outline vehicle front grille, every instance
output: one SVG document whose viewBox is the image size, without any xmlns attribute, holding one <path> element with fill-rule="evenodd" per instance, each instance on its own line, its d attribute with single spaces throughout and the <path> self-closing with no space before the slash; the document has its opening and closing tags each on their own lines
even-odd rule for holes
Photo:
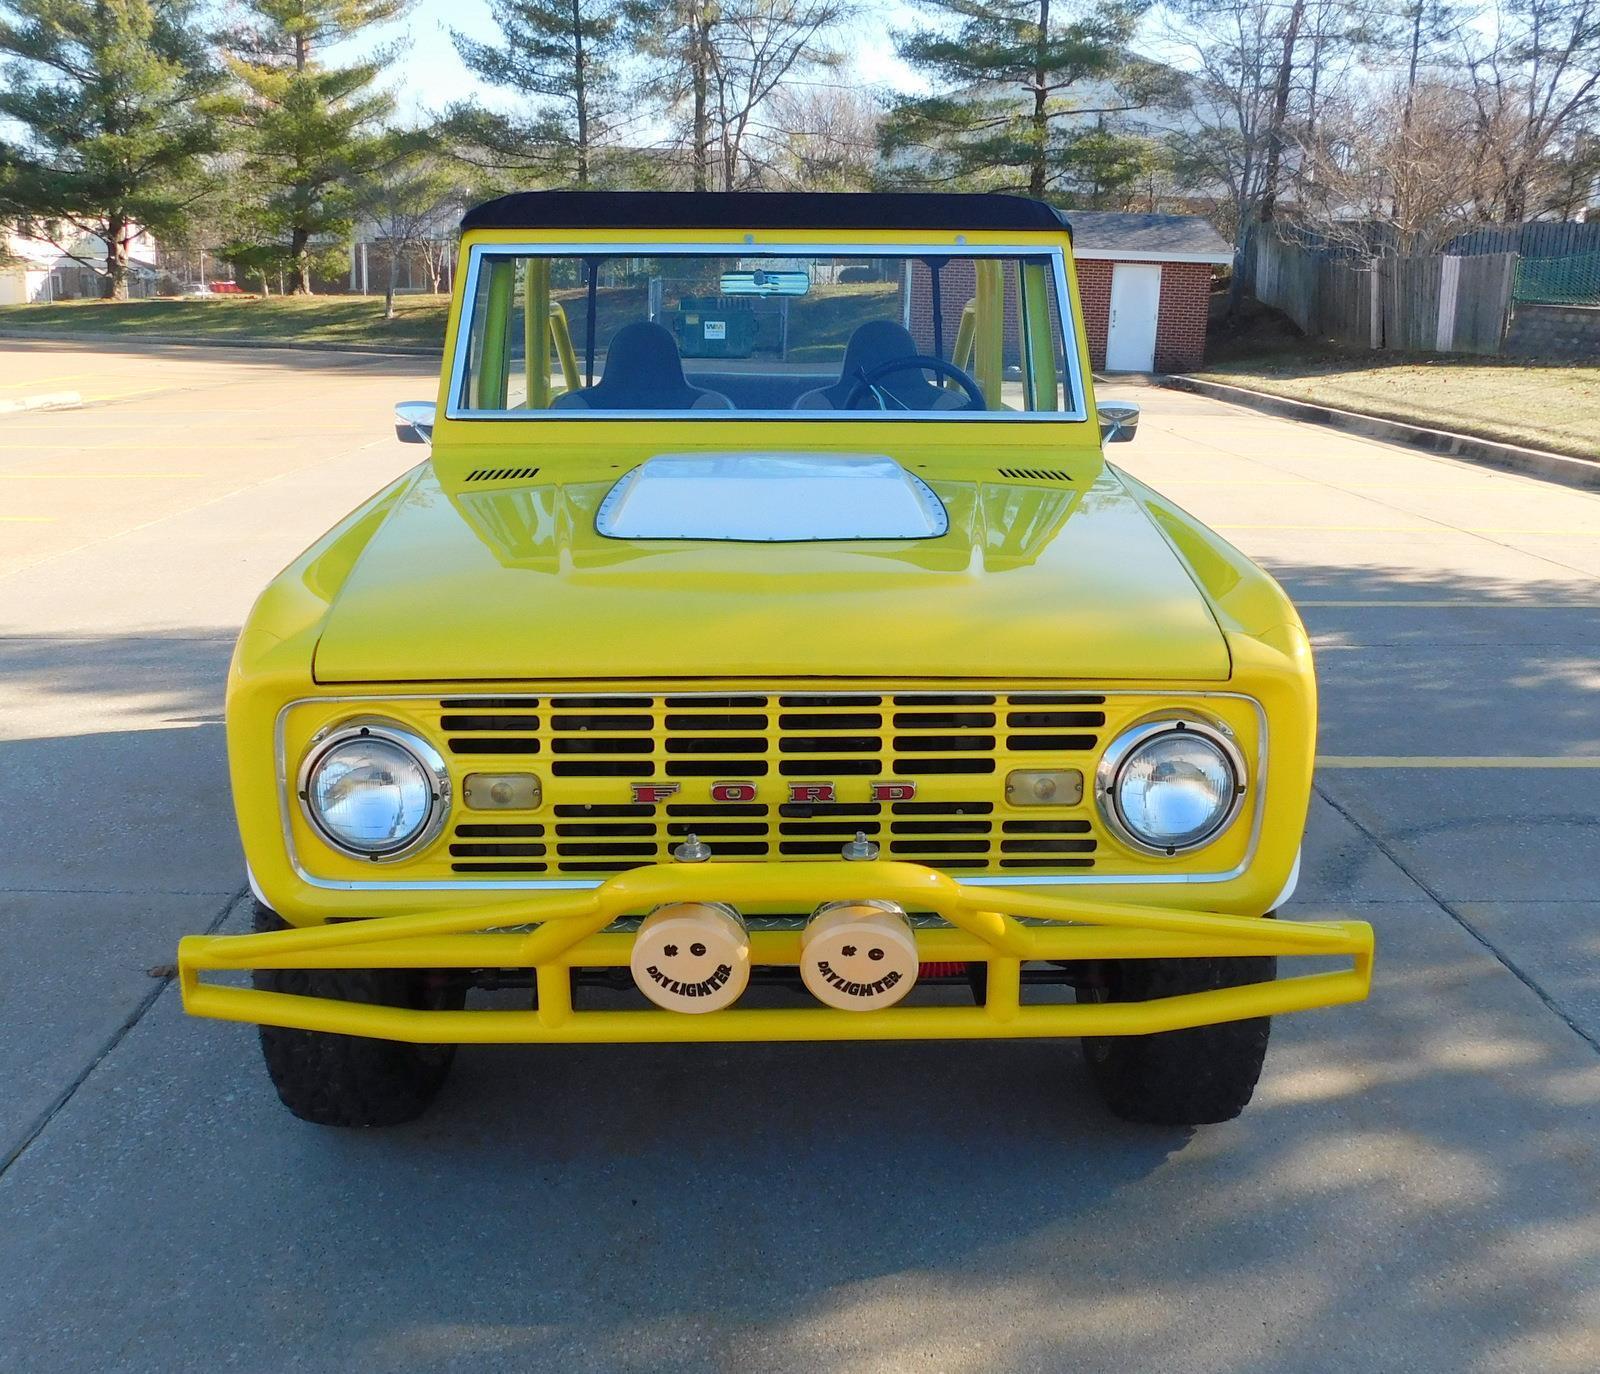
<svg viewBox="0 0 1600 1374">
<path fill-rule="evenodd" d="M 834 858 L 860 831 L 888 858 L 920 863 L 961 876 L 1116 878 L 1229 871 L 1248 857 L 1253 825 L 1237 823 L 1223 839 L 1190 857 L 1133 853 L 1107 831 L 1093 800 L 1093 773 L 1108 742 L 1151 714 L 1196 711 L 1227 725 L 1254 769 L 1264 749 L 1258 706 L 1240 695 L 1210 692 L 884 689 L 854 683 L 834 692 L 796 683 L 718 692 L 666 689 L 581 693 L 392 694 L 305 700 L 290 707 L 281 727 L 282 774 L 290 778 L 319 732 L 354 718 L 381 717 L 415 731 L 441 749 L 451 775 L 455 800 L 444 835 L 415 853 L 381 865 L 336 853 L 323 843 L 290 797 L 286 817 L 299 863 L 314 878 L 363 884 L 592 881 L 639 866 L 667 862 L 691 833 L 710 848 L 712 862 L 793 862 Z M 541 795 L 528 810 L 469 807 L 468 779 L 476 774 L 533 775 Z M 1060 798 L 1041 805 L 1006 785 L 1017 771 L 1063 774 Z"/>
<path fill-rule="evenodd" d="M 1097 844 L 1086 801 L 1063 807 L 1030 807 L 1016 815 L 1003 805 L 1005 776 L 1012 768 L 1091 770 L 1106 720 L 1103 696 L 1075 693 L 804 693 L 775 694 L 499 697 L 441 700 L 440 726 L 449 751 L 465 771 L 525 768 L 542 775 L 550 804 L 542 822 L 492 821 L 482 812 L 458 819 L 450 840 L 451 870 L 460 873 L 603 875 L 670 859 L 672 849 L 694 833 L 719 860 L 768 861 L 834 857 L 860 831 L 879 844 L 882 854 L 957 872 L 1092 868 Z M 914 783 L 914 799 L 873 801 L 872 782 Z M 677 787 L 653 803 L 634 800 L 634 783 Z M 754 797 L 716 800 L 715 785 L 750 783 Z M 791 788 L 833 786 L 834 800 L 796 799 Z"/>
</svg>

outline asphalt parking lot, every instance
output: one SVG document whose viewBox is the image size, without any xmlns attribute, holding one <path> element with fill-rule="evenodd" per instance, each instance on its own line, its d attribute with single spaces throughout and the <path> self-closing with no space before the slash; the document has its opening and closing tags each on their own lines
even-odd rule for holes
<svg viewBox="0 0 1600 1374">
<path fill-rule="evenodd" d="M 392 439 L 391 402 L 433 394 L 424 361 L 273 351 L 80 349 L 0 342 L 0 399 L 76 389 L 82 409 L 0 413 L 0 1193 L 0 1366 L 8 1371 L 793 1370 L 816 1371 L 1583 1371 L 1600 1368 L 1600 537 L 1600 496 L 1148 388 L 1140 437 L 1115 457 L 1259 558 L 1298 599 L 1320 655 L 1323 755 L 1294 915 L 1359 915 L 1377 927 L 1380 963 L 1371 1003 L 1280 1020 L 1257 1101 L 1238 1122 L 1193 1133 L 1126 1127 L 1093 1102 L 1073 1047 L 1025 1044 L 469 1049 L 431 1114 L 398 1131 L 338 1134 L 297 1123 L 274 1100 L 248 1028 L 185 1019 L 162 972 L 180 933 L 241 924 L 242 873 L 225 784 L 220 699 L 233 634 L 261 584 L 324 527 L 418 456 Z"/>
</svg>

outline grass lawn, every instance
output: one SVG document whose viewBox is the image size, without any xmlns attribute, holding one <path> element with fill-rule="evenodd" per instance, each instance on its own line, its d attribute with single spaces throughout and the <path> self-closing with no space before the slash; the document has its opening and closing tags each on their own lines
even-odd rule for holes
<svg viewBox="0 0 1600 1374">
<path fill-rule="evenodd" d="M 1196 376 L 1350 411 L 1587 458 L 1600 458 L 1600 365 L 1472 357 L 1341 351 L 1286 339 L 1263 349 L 1237 352 L 1225 346 Z"/>
<path fill-rule="evenodd" d="M 397 298 L 397 318 L 385 321 L 382 297 L 315 296 L 258 298 L 249 296 L 109 302 L 94 300 L 0 307 L 0 330 L 114 335 L 135 338 L 145 334 L 180 335 L 198 342 L 247 343 L 255 340 L 418 347 L 441 347 L 449 297 L 441 295 L 408 295 Z"/>
<path fill-rule="evenodd" d="M 248 343 L 256 340 L 411 347 L 442 347 L 449 296 L 407 295 L 397 298 L 397 318 L 385 321 L 381 297 L 311 296 L 185 298 L 109 302 L 92 300 L 0 307 L 0 331 L 120 336 L 173 335 L 200 343 Z M 892 308 L 896 282 L 822 286 L 790 303 L 790 359 L 835 361 L 855 324 Z M 601 289 L 598 337 L 603 342 L 620 324 L 643 315 L 648 297 L 644 285 Z M 583 350 L 584 293 L 578 289 L 553 293 L 566 308 L 577 348 Z M 769 316 L 767 332 L 776 340 L 776 316 Z"/>
</svg>

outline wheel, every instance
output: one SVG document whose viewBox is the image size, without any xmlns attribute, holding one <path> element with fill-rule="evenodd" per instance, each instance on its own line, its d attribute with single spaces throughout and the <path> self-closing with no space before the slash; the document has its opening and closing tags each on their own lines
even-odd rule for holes
<svg viewBox="0 0 1600 1374">
<path fill-rule="evenodd" d="M 284 1105 L 298 1118 L 320 1125 L 359 1127 L 395 1125 L 415 1118 L 427 1108 L 447 1078 L 455 1049 L 454 1045 L 422 1045 L 263 1025 L 260 1040 L 267 1071 Z M 408 970 L 255 970 L 252 982 L 260 990 L 334 998 L 359 1003 L 428 1009 L 459 1009 L 464 1003 L 464 989 L 445 987 L 428 972 Z M 252 928 L 257 931 L 283 930 L 288 924 L 263 904 L 255 903 Z"/>
<path fill-rule="evenodd" d="M 1262 1068 L 1270 1031 L 1270 1018 L 1262 1017 L 1147 1035 L 1083 1038 L 1082 1045 L 1091 1077 L 1108 1108 L 1124 1120 L 1158 1125 L 1183 1126 L 1217 1123 L 1235 1118 L 1251 1100 Z M 1078 991 L 1079 1000 L 1134 1002 L 1267 981 L 1276 976 L 1276 959 L 1272 955 L 1232 958 L 1106 960 L 1094 986 Z"/>
</svg>

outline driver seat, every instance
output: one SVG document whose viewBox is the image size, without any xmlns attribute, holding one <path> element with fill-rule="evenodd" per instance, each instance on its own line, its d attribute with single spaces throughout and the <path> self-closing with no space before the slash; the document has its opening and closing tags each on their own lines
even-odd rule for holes
<svg viewBox="0 0 1600 1374">
<path fill-rule="evenodd" d="M 862 376 L 891 361 L 917 356 L 919 351 L 908 329 L 890 320 L 874 320 L 857 327 L 848 342 L 838 382 L 803 393 L 794 403 L 795 410 L 843 410 Z M 969 403 L 966 394 L 930 384 L 921 370 L 909 367 L 873 384 L 912 411 L 960 409 Z M 864 401 L 856 409 L 875 409 Z"/>
</svg>

